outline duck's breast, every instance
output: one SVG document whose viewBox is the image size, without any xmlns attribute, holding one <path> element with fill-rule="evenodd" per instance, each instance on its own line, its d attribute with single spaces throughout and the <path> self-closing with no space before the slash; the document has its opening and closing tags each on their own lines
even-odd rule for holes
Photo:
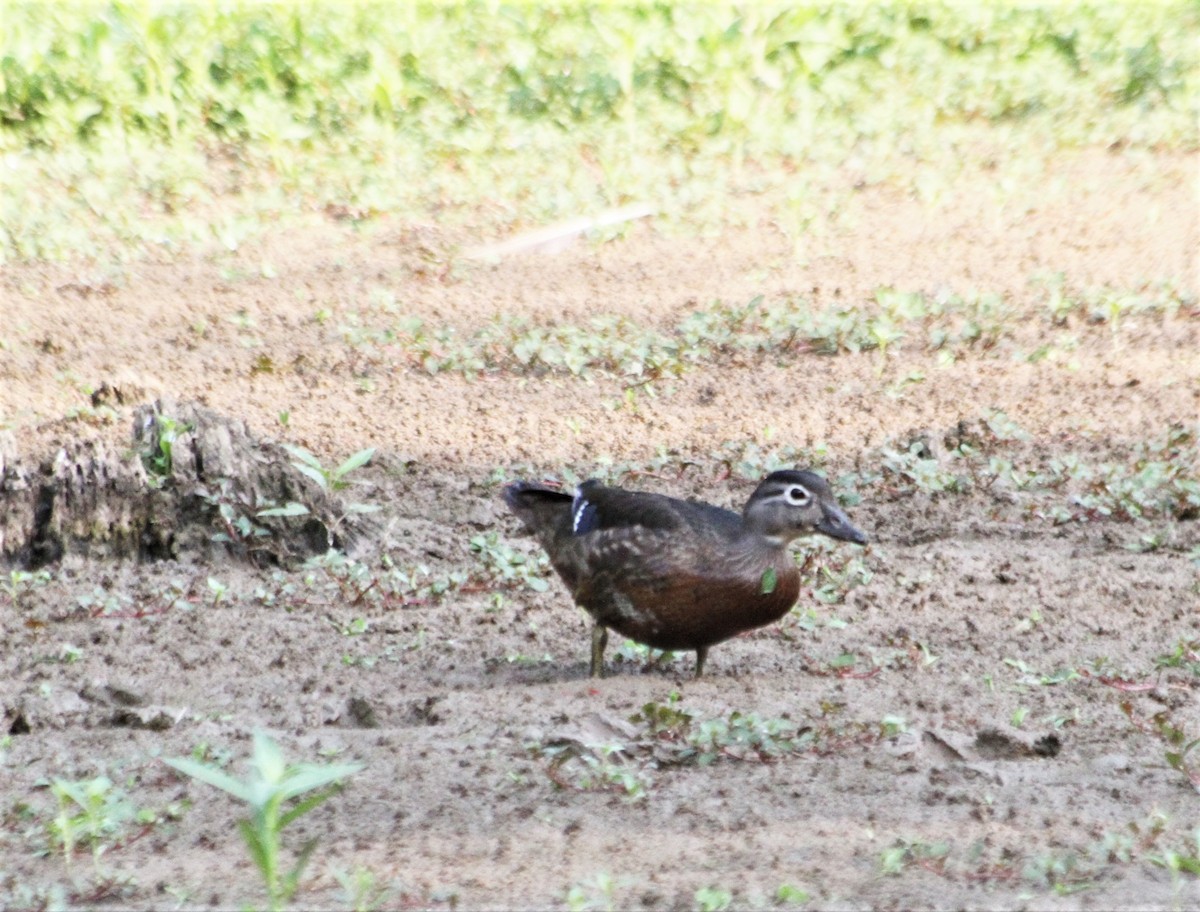
<svg viewBox="0 0 1200 912">
<path fill-rule="evenodd" d="M 738 550 L 726 546 L 715 552 L 707 542 L 679 536 L 647 535 L 614 537 L 595 548 L 575 593 L 577 602 L 601 623 L 634 640 L 660 649 L 696 649 L 778 620 L 795 604 L 800 588 L 799 573 L 790 555 L 783 549 Z"/>
</svg>

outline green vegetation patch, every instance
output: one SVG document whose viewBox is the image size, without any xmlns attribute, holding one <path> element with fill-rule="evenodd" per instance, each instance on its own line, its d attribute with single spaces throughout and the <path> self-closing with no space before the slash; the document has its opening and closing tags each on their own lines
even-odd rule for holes
<svg viewBox="0 0 1200 912">
<path fill-rule="evenodd" d="M 979 127 L 1002 127 L 999 141 L 1009 150 L 1094 144 L 1160 148 L 1195 148 L 1199 11 L 1194 3 L 965 4 L 934 2 L 763 4 L 679 3 L 213 3 L 118 2 L 8 3 L 0 36 L 0 149 L 7 191 L 0 203 L 0 253 L 7 257 L 87 255 L 108 245 L 171 247 L 212 240 L 233 247 L 285 213 L 324 209 L 358 221 L 387 210 L 446 217 L 487 200 L 499 220 L 540 219 L 639 198 L 702 216 L 718 211 L 724 193 L 754 189 L 765 169 L 861 161 L 871 181 L 888 180 L 891 161 L 958 163 L 979 157 Z M 217 219 L 203 209 L 228 198 L 237 204 Z"/>
<path fill-rule="evenodd" d="M 716 301 L 679 319 L 673 327 L 660 328 L 620 316 L 603 315 L 582 324 L 537 325 L 528 320 L 501 316 L 468 332 L 405 315 L 392 303 L 383 308 L 395 314 L 380 326 L 366 326 L 360 315 L 352 314 L 340 329 L 343 343 L 368 352 L 385 348 L 405 359 L 413 367 L 431 374 L 450 372 L 471 376 L 492 371 L 520 374 L 615 375 L 639 384 L 681 375 L 692 367 L 749 362 L 761 357 L 783 357 L 800 353 L 833 354 L 878 351 L 881 365 L 891 352 L 902 349 L 939 353 L 948 362 L 965 352 L 984 353 L 999 351 L 1029 325 L 1040 324 L 1042 336 L 1071 324 L 1079 329 L 1107 326 L 1115 342 L 1123 322 L 1134 317 L 1170 319 L 1194 302 L 1170 287 L 1141 291 L 1106 289 L 1081 295 L 1067 295 L 1055 286 L 1040 311 L 1028 313 L 998 293 L 930 295 L 881 287 L 872 303 L 839 307 L 817 306 L 797 297 L 768 302 L 760 295 L 741 306 Z M 1034 362 L 1060 354 L 1050 343 L 1019 357 Z"/>
</svg>

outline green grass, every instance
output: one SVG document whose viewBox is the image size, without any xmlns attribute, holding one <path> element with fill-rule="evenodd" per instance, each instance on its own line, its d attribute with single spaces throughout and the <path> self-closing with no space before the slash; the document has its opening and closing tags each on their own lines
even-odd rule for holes
<svg viewBox="0 0 1200 912">
<path fill-rule="evenodd" d="M 838 200 L 824 199 L 831 172 L 853 155 L 871 183 L 891 182 L 932 193 L 944 170 L 987 161 L 996 149 L 1032 156 L 1071 145 L 1195 149 L 1199 10 L 1193 2 L 968 4 L 895 0 L 881 4 L 579 3 L 173 3 L 131 0 L 124 2 L 8 3 L 0 39 L 0 152 L 7 190 L 0 205 L 0 252 L 5 258 L 103 256 L 119 259 L 211 243 L 231 249 L 296 212 L 323 212 L 360 224 L 384 213 L 490 222 L 497 229 L 642 198 L 702 224 L 725 220 L 728 195 L 756 191 L 790 174 L 782 223 L 801 233 L 833 216 Z"/>
<path fill-rule="evenodd" d="M 1015 346 L 1020 338 L 1041 340 L 1067 326 L 1081 334 L 1104 327 L 1117 346 L 1121 328 L 1142 321 L 1172 319 L 1195 302 L 1170 286 L 1148 289 L 1101 289 L 1070 295 L 1054 283 L 1036 309 L 1022 308 L 1000 293 L 936 294 L 878 288 L 873 303 L 841 307 L 820 306 L 795 297 L 768 302 L 760 295 L 741 306 L 718 301 L 696 309 L 665 327 L 619 316 L 599 316 L 581 324 L 537 325 L 528 320 L 500 316 L 467 332 L 405 315 L 394 302 L 372 306 L 369 317 L 353 312 L 339 329 L 343 343 L 370 359 L 401 360 L 423 373 L 547 375 L 619 377 L 638 387 L 679 376 L 697 367 L 754 363 L 763 358 L 785 359 L 801 353 L 832 354 L 875 352 L 881 373 L 889 358 L 900 351 L 935 354 L 941 362 L 951 362 L 968 354 L 1002 356 L 1035 362 L 1053 357 L 1057 350 L 1047 343 L 1030 353 Z"/>
</svg>

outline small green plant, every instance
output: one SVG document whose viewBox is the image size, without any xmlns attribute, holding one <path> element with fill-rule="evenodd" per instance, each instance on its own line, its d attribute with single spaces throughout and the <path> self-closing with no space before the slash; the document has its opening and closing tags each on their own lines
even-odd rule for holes
<svg viewBox="0 0 1200 912">
<path fill-rule="evenodd" d="M 968 479 L 942 467 L 938 459 L 933 456 L 925 442 L 919 440 L 911 442 L 904 450 L 885 450 L 883 454 L 883 467 L 886 473 L 890 474 L 898 488 L 932 494 L 951 492 L 960 493 L 967 490 L 969 483 Z"/>
<path fill-rule="evenodd" d="M 1192 832 L 1189 842 L 1181 849 L 1167 848 L 1158 853 L 1148 856 L 1148 860 L 1153 864 L 1166 869 L 1170 872 L 1176 899 L 1175 906 L 1181 908 L 1179 902 L 1184 874 L 1200 878 L 1200 827 Z"/>
<path fill-rule="evenodd" d="M 881 733 L 884 738 L 891 738 L 904 733 L 908 731 L 908 721 L 901 715 L 892 714 L 883 716 L 880 722 L 880 729 Z"/>
<path fill-rule="evenodd" d="M 394 893 L 393 889 L 385 884 L 381 884 L 376 874 L 368 868 L 360 865 L 348 871 L 333 867 L 330 871 L 342 890 L 343 899 L 347 907 L 357 912 L 372 912 L 387 903 Z"/>
<path fill-rule="evenodd" d="M 666 650 L 659 650 L 626 638 L 614 652 L 613 657 L 615 661 L 623 662 L 648 668 L 656 668 L 665 666 L 675 662 L 682 654 L 677 652 Z"/>
<path fill-rule="evenodd" d="M 420 564 L 407 568 L 396 566 L 386 554 L 377 565 L 353 559 L 336 550 L 331 550 L 309 559 L 304 566 L 308 573 L 305 580 L 308 587 L 320 590 L 335 587 L 339 598 L 348 606 L 404 607 L 438 600 L 451 592 L 462 588 L 467 581 L 467 573 L 458 571 L 434 578 L 428 565 Z M 291 602 L 301 602 L 293 592 Z"/>
<path fill-rule="evenodd" d="M 139 813 L 121 789 L 117 788 L 107 776 L 100 776 L 93 779 L 73 781 L 55 778 L 50 785 L 50 789 L 57 802 L 57 813 L 47 826 L 52 845 L 61 850 L 66 865 L 69 871 L 76 848 L 86 846 L 91 849 L 94 872 L 98 878 L 105 876 L 101 861 L 104 854 L 119 836 L 129 822 L 139 817 Z M 151 814 L 148 820 L 152 821 L 155 815 Z"/>
<path fill-rule="evenodd" d="M 895 876 L 901 874 L 908 865 L 916 864 L 926 868 L 941 870 L 950 851 L 949 843 L 942 842 L 928 843 L 903 839 L 897 839 L 895 843 L 882 852 L 880 858 L 880 868 L 884 875 Z"/>
<path fill-rule="evenodd" d="M 302 447 L 284 444 L 283 448 L 294 457 L 293 465 L 297 470 L 317 483 L 322 490 L 333 493 L 347 488 L 350 484 L 347 476 L 366 465 L 376 453 L 375 448 L 367 448 L 356 452 L 335 468 L 326 468 L 314 454 Z"/>
<path fill-rule="evenodd" d="M 731 712 L 728 716 L 701 720 L 677 704 L 674 698 L 666 703 L 648 702 L 629 720 L 645 730 L 645 736 L 639 742 L 626 746 L 629 752 L 636 753 L 639 748 L 651 748 L 659 763 L 708 765 L 722 759 L 767 762 L 810 747 L 814 739 L 810 728 L 802 728 L 786 719 L 764 718 L 752 713 Z"/>
<path fill-rule="evenodd" d="M 722 912 L 730 907 L 733 901 L 733 894 L 725 889 L 710 887 L 703 887 L 696 890 L 694 897 L 695 908 L 703 912 Z"/>
<path fill-rule="evenodd" d="M 273 503 L 258 504 L 253 494 L 246 494 L 238 483 L 232 479 L 221 477 L 215 486 L 197 486 L 194 494 L 216 511 L 214 522 L 219 530 L 212 535 L 212 540 L 252 554 L 268 547 L 267 541 L 271 536 L 270 530 L 255 521 L 262 515 L 298 515 L 289 513 L 281 514 L 282 508 L 276 508 Z M 298 505 L 302 514 L 307 512 L 307 508 Z"/>
<path fill-rule="evenodd" d="M 1164 752 L 1164 756 L 1169 766 L 1184 775 L 1194 789 L 1200 793 L 1200 763 L 1190 755 L 1200 746 L 1200 737 L 1189 738 L 1182 729 L 1174 725 L 1160 713 L 1155 718 L 1162 736 L 1171 748 Z"/>
<path fill-rule="evenodd" d="M 1183 775 L 1193 789 L 1200 793 L 1200 763 L 1192 755 L 1200 745 L 1200 737 L 1192 737 L 1179 725 L 1174 722 L 1168 710 L 1163 710 L 1155 714 L 1147 721 L 1136 715 L 1132 702 L 1124 701 L 1119 706 L 1136 729 L 1146 734 L 1156 736 L 1165 746 L 1164 757 L 1169 767 Z"/>
<path fill-rule="evenodd" d="M 690 739 L 692 744 L 700 750 L 699 763 L 704 766 L 722 756 L 737 759 L 756 759 L 764 761 L 798 750 L 807 735 L 794 724 L 782 719 L 763 718 L 756 714 L 734 711 L 726 718 L 709 719 L 701 722 Z"/>
<path fill-rule="evenodd" d="M 341 781 L 363 769 L 360 763 L 322 765 L 308 763 L 288 764 L 276 743 L 263 732 L 254 732 L 250 774 L 245 780 L 238 780 L 214 765 L 202 763 L 190 758 L 172 758 L 164 761 L 175 770 L 227 792 L 250 807 L 250 816 L 239 821 L 239 829 L 254 863 L 263 879 L 272 912 L 281 911 L 298 890 L 300 878 L 318 842 L 314 837 L 301 847 L 291 868 L 285 871 L 282 859 L 282 832 L 289 824 L 318 806 L 340 791 Z"/>
<path fill-rule="evenodd" d="M 797 554 L 802 576 L 801 584 L 804 588 L 809 589 L 817 600 L 826 605 L 843 604 L 851 591 L 869 583 L 874 576 L 863 556 L 848 553 L 847 549 L 837 547 L 828 539 L 822 539 L 808 545 L 803 552 Z"/>
<path fill-rule="evenodd" d="M 1200 640 L 1193 639 L 1189 640 L 1179 639 L 1173 652 L 1158 656 L 1155 660 L 1155 669 L 1181 669 L 1194 676 L 1200 677 Z"/>
<path fill-rule="evenodd" d="M 549 564 L 548 558 L 540 552 L 533 558 L 511 546 L 494 532 L 472 536 L 470 543 L 471 552 L 477 556 L 491 579 L 506 587 L 515 588 L 523 586 L 538 592 L 545 592 L 549 587 L 549 580 L 545 577 Z"/>
<path fill-rule="evenodd" d="M 618 886 L 615 878 L 606 872 L 599 872 L 584 882 L 570 886 L 566 896 L 566 904 L 569 912 L 614 912 L 618 907 L 615 894 Z"/>
<path fill-rule="evenodd" d="M 776 891 L 775 898 L 778 903 L 786 905 L 804 905 L 811 901 L 811 895 L 803 889 L 790 884 L 785 883 L 780 885 Z"/>
<path fill-rule="evenodd" d="M 1074 852 L 1047 852 L 1028 858 L 1021 873 L 1024 879 L 1036 885 L 1048 885 L 1057 895 L 1068 895 L 1089 889 L 1094 885 L 1094 880 L 1098 872 L 1089 860 Z"/>
<path fill-rule="evenodd" d="M 211 594 L 212 600 L 212 607 L 217 607 L 220 602 L 224 599 L 228 591 L 227 585 L 223 583 L 215 577 L 207 577 L 207 586 Z"/>
<path fill-rule="evenodd" d="M 630 802 L 643 801 L 647 795 L 647 784 L 639 769 L 631 763 L 627 745 L 613 744 L 590 748 L 572 741 L 532 747 L 534 752 L 549 760 L 547 775 L 556 786 L 562 789 L 585 791 L 609 791 L 621 794 Z"/>
<path fill-rule="evenodd" d="M 34 572 L 15 569 L 10 571 L 6 578 L 0 577 L 0 591 L 9 601 L 13 609 L 17 610 L 21 609 L 21 601 L 22 597 L 33 590 L 49 583 L 52 578 L 49 571 L 43 570 Z"/>
<path fill-rule="evenodd" d="M 154 432 L 152 436 L 153 445 L 142 452 L 142 462 L 151 478 L 161 484 L 171 477 L 173 471 L 174 447 L 179 438 L 195 428 L 191 425 L 164 414 L 156 414 Z"/>
</svg>

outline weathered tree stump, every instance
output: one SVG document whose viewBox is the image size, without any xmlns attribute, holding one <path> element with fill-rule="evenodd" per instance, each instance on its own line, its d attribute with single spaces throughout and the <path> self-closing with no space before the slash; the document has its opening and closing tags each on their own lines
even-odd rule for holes
<svg viewBox="0 0 1200 912">
<path fill-rule="evenodd" d="M 256 438 L 243 421 L 220 416 L 193 403 L 179 403 L 165 399 L 136 409 L 130 450 L 119 452 L 98 439 L 75 439 L 33 466 L 15 455 L 10 441 L 0 440 L 0 563 L 33 569 L 68 558 L 156 560 L 161 559 L 217 560 L 232 557 L 257 563 L 292 564 L 333 547 L 341 547 L 363 520 L 348 513 L 340 499 L 294 468 L 291 456 L 278 444 Z"/>
</svg>

